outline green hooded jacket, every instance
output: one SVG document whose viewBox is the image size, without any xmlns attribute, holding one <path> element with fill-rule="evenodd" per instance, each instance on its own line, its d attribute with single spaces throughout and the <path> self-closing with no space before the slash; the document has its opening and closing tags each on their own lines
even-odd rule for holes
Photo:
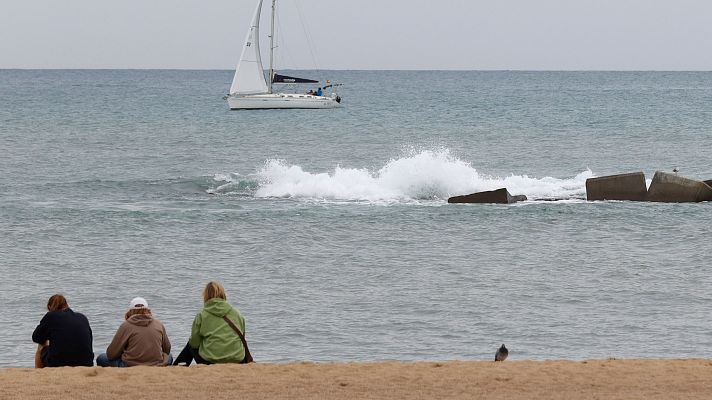
<svg viewBox="0 0 712 400">
<path fill-rule="evenodd" d="M 240 330 L 244 335 L 245 331 L 245 321 L 239 311 L 234 308 L 225 300 L 218 298 L 213 298 L 204 303 L 204 308 L 196 316 L 193 322 L 189 343 L 192 348 L 198 348 L 200 356 L 211 363 L 241 363 L 245 356 L 244 347 L 239 336 L 222 317 L 226 315 Z"/>
</svg>

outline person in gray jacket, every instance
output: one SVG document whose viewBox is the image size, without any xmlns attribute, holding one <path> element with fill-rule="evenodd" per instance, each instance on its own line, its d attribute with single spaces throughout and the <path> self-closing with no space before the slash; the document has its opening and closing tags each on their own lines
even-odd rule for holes
<svg viewBox="0 0 712 400">
<path fill-rule="evenodd" d="M 128 367 L 140 365 L 151 366 L 163 366 L 172 364 L 172 357 L 170 353 L 171 345 L 164 326 L 161 322 L 153 317 L 145 298 L 137 297 L 130 302 L 130 307 L 125 316 L 125 320 L 116 333 L 106 352 L 99 355 L 96 361 L 98 366 L 107 367 Z"/>
</svg>

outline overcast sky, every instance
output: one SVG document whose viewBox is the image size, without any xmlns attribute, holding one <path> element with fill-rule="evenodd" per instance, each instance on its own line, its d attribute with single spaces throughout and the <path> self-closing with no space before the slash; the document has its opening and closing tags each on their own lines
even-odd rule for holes
<svg viewBox="0 0 712 400">
<path fill-rule="evenodd" d="M 707 0 L 289 0 L 280 0 L 280 68 L 358 69 L 567 70 L 712 70 L 712 1 Z M 0 0 L 0 68 L 138 68 L 233 69 L 238 58 L 256 0 Z M 263 13 L 262 34 L 268 34 L 267 5 Z"/>
</svg>

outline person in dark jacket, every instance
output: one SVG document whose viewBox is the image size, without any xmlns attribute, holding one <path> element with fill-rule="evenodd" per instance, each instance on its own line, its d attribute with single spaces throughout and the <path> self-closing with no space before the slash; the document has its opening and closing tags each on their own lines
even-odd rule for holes
<svg viewBox="0 0 712 400">
<path fill-rule="evenodd" d="M 44 316 L 32 334 L 32 340 L 39 345 L 35 357 L 35 368 L 69 366 L 93 366 L 93 335 L 88 320 L 83 314 L 75 312 L 70 308 L 65 297 L 60 294 L 55 294 L 49 298 L 47 305 L 48 312 Z"/>
</svg>

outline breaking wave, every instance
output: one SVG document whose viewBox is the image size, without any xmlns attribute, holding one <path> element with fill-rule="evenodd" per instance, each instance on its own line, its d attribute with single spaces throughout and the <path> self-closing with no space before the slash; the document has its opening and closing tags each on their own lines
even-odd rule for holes
<svg viewBox="0 0 712 400">
<path fill-rule="evenodd" d="M 213 179 L 221 185 L 209 192 L 220 194 L 245 194 L 250 191 L 254 197 L 261 198 L 275 197 L 346 201 L 391 202 L 426 200 L 445 200 L 451 196 L 506 187 L 513 194 L 524 194 L 530 199 L 585 199 L 585 181 L 594 175 L 589 169 L 570 178 L 564 179 L 549 177 L 535 178 L 524 175 L 512 175 L 504 177 L 490 176 L 479 172 L 468 163 L 452 156 L 448 150 L 432 151 L 428 150 L 409 156 L 391 160 L 377 171 L 339 166 L 328 172 L 308 172 L 298 165 L 291 165 L 282 160 L 267 160 L 262 168 L 253 175 L 227 174 L 217 174 Z"/>
</svg>

